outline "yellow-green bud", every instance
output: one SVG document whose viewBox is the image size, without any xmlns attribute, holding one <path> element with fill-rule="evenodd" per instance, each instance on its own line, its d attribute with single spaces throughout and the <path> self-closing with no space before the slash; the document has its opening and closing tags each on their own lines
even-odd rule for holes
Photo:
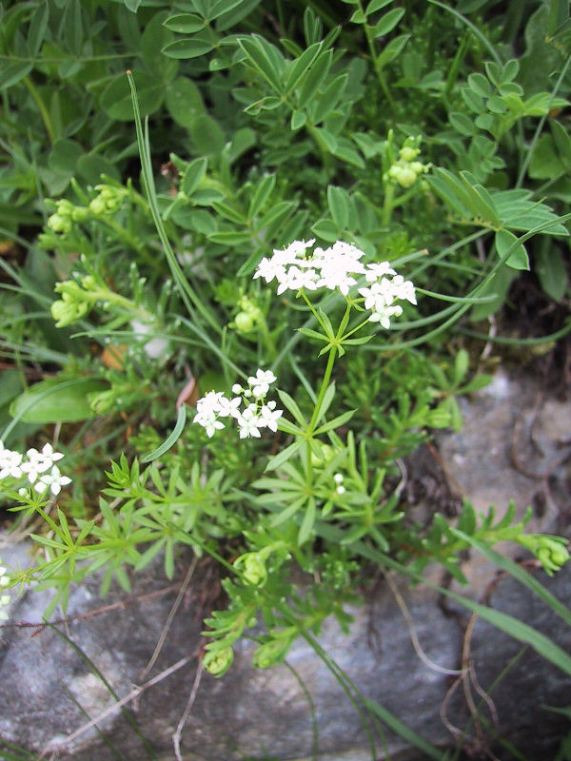
<svg viewBox="0 0 571 761">
<path fill-rule="evenodd" d="M 234 567 L 241 572 L 241 575 L 244 582 L 252 586 L 263 586 L 267 580 L 267 571 L 264 560 L 259 553 L 250 552 L 238 557 L 234 563 Z"/>
<path fill-rule="evenodd" d="M 255 323 L 255 319 L 252 314 L 244 311 L 240 311 L 236 316 L 234 320 L 235 325 L 237 330 L 242 333 L 247 333 L 251 331 L 254 327 Z"/>
<path fill-rule="evenodd" d="M 83 317 L 89 311 L 89 306 L 84 302 L 78 302 L 70 300 L 65 293 L 63 299 L 54 301 L 50 308 L 51 314 L 56 323 L 56 327 L 65 327 L 72 324 Z"/>
<path fill-rule="evenodd" d="M 399 185 L 404 188 L 410 188 L 416 182 L 417 176 L 416 172 L 412 168 L 408 167 L 400 167 L 398 172 L 394 178 Z"/>
<path fill-rule="evenodd" d="M 548 575 L 552 575 L 568 562 L 570 556 L 567 546 L 567 542 L 564 538 L 556 536 L 540 535 L 535 535 L 522 535 L 516 540 L 521 544 L 529 549 L 537 558 Z"/>
<path fill-rule="evenodd" d="M 48 218 L 47 222 L 47 226 L 55 232 L 62 234 L 66 234 L 70 232 L 72 227 L 72 223 L 69 218 L 58 213 L 55 213 Z"/>
<path fill-rule="evenodd" d="M 212 675 L 216 677 L 222 676 L 232 665 L 234 657 L 234 653 L 232 647 L 228 647 L 221 650 L 213 651 L 208 651 L 203 658 L 203 667 Z"/>
<path fill-rule="evenodd" d="M 401 159 L 408 162 L 412 161 L 419 155 L 420 151 L 418 148 L 414 148 L 410 146 L 405 146 L 399 150 L 399 154 Z"/>
<path fill-rule="evenodd" d="M 97 216 L 105 214 L 106 210 L 106 205 L 105 200 L 98 196 L 89 203 L 89 210 L 93 215 Z"/>
</svg>

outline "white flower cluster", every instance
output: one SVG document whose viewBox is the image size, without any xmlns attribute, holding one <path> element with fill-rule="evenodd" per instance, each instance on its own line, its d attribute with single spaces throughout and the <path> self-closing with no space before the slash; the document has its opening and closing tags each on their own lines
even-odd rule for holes
<svg viewBox="0 0 571 761">
<path fill-rule="evenodd" d="M 7 616 L 6 612 L 1 610 L 10 604 L 11 600 L 10 596 L 2 591 L 4 589 L 9 585 L 9 579 L 7 574 L 7 570 L 4 566 L 0 566 L 0 620 L 6 620 Z"/>
<path fill-rule="evenodd" d="M 49 442 L 39 451 L 34 448 L 28 449 L 25 455 L 8 449 L 0 441 L 0 481 L 10 477 L 14 479 L 26 479 L 31 486 L 39 493 L 44 493 L 49 490 L 54 497 L 60 493 L 62 487 L 71 483 L 71 478 L 62 475 L 58 467 L 55 463 L 63 458 L 63 454 L 55 451 Z M 19 491 L 25 493 L 25 487 Z"/>
<path fill-rule="evenodd" d="M 253 278 L 262 278 L 268 283 L 275 279 L 278 283 L 277 293 L 280 294 L 287 290 L 296 291 L 300 289 L 315 290 L 323 287 L 333 290 L 337 288 L 343 295 L 347 296 L 351 287 L 357 284 L 356 276 L 364 276 L 369 286 L 359 289 L 359 294 L 365 298 L 365 308 L 371 311 L 370 321 L 379 323 L 387 330 L 390 326 L 390 318 L 401 314 L 403 309 L 394 302 L 402 299 L 416 305 L 415 289 L 411 281 L 406 281 L 391 268 L 388 262 L 364 264 L 361 260 L 365 253 L 355 246 L 339 240 L 329 248 L 323 249 L 317 246 L 309 257 L 306 252 L 316 243 L 314 239 L 308 241 L 294 241 L 284 250 L 274 250 L 271 258 L 262 258 Z"/>
<path fill-rule="evenodd" d="M 390 319 L 394 316 L 399 317 L 402 313 L 402 307 L 394 302 L 398 300 L 406 300 L 413 304 L 417 304 L 414 287 L 412 281 L 405 281 L 401 275 L 397 275 L 394 270 L 386 262 L 379 264 L 368 265 L 366 279 L 370 287 L 359 288 L 359 294 L 365 298 L 364 307 L 372 312 L 368 321 L 379 322 L 383 328 L 388 329 L 390 325 Z"/>
<path fill-rule="evenodd" d="M 283 414 L 282 410 L 276 409 L 276 401 L 265 401 L 270 387 L 277 379 L 272 371 L 266 371 L 258 369 L 255 376 L 248 377 L 248 387 L 244 388 L 237 383 L 232 387 L 232 391 L 236 396 L 230 399 L 221 392 L 210 391 L 197 402 L 197 413 L 193 422 L 204 427 L 209 437 L 225 427 L 221 419 L 234 419 L 238 425 L 240 438 L 261 437 L 260 429 L 269 428 L 273 433 L 277 431 L 278 421 Z"/>
</svg>

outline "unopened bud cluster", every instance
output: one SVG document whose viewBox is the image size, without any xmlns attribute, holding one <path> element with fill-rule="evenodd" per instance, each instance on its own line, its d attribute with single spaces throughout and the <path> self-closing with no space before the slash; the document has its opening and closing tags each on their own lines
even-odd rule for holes
<svg viewBox="0 0 571 761">
<path fill-rule="evenodd" d="M 418 160 L 420 149 L 418 145 L 420 141 L 419 138 L 408 138 L 399 152 L 399 158 L 389 169 L 387 173 L 387 178 L 404 188 L 407 189 L 413 186 L 419 177 L 430 169 L 431 164 L 424 164 Z"/>
<path fill-rule="evenodd" d="M 128 192 L 124 188 L 107 185 L 97 185 L 98 195 L 91 200 L 87 206 L 79 206 L 66 199 L 62 199 L 55 202 L 55 212 L 48 218 L 47 223 L 48 228 L 59 235 L 65 236 L 71 232 L 75 223 L 81 223 L 91 218 L 114 214 L 120 209 Z"/>
</svg>

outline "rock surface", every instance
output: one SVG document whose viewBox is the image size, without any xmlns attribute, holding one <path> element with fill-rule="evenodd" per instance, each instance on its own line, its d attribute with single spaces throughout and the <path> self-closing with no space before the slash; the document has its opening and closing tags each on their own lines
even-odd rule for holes
<svg viewBox="0 0 571 761">
<path fill-rule="evenodd" d="M 93 584 L 72 592 L 67 622 L 51 627 L 32 627 L 20 624 L 40 622 L 47 593 L 30 594 L 14 605 L 9 626 L 0 629 L 0 737 L 53 759 L 72 758 L 82 761 L 175 759 L 172 737 L 183 714 L 196 677 L 203 612 L 198 594 L 188 593 L 176 616 L 156 664 L 146 676 L 142 674 L 160 637 L 177 592 L 159 573 L 137 578 L 132 596 L 113 594 L 101 601 Z M 353 610 L 355 621 L 346 636 L 333 621 L 326 624 L 319 642 L 366 696 L 375 700 L 426 739 L 445 748 L 455 744 L 454 727 L 467 730 L 460 742 L 472 758 L 484 758 L 495 721 L 499 738 L 513 742 L 529 761 L 551 760 L 565 731 L 564 718 L 542 707 L 571 705 L 571 680 L 537 654 L 480 620 L 465 634 L 466 612 L 453 606 L 447 615 L 431 591 L 400 587 L 425 656 L 422 661 L 412 644 L 410 630 L 389 588 L 384 584 L 369 603 Z M 182 758 L 194 761 L 362 761 L 390 758 L 394 761 L 420 761 L 427 757 L 389 730 L 373 755 L 359 717 L 332 674 L 304 641 L 297 641 L 285 666 L 258 672 L 250 666 L 252 647 L 244 642 L 230 671 L 219 681 L 203 673 L 181 739 Z M 522 508 L 547 481 L 559 511 L 565 510 L 565 472 L 537 480 L 513 469 L 510 454 L 514 422 L 531 409 L 534 387 L 507 379 L 464 405 L 465 431 L 439 441 L 446 471 L 479 508 L 514 497 Z M 531 593 L 509 578 L 492 579 L 490 568 L 480 590 L 489 592 L 492 606 L 524 620 L 556 641 L 564 650 L 571 650 L 571 630 Z M 562 451 L 556 440 L 568 434 L 569 410 L 552 401 L 534 419 L 535 446 L 539 441 L 545 457 L 532 466 L 545 470 Z M 571 607 L 571 570 L 565 570 L 552 580 L 537 574 L 561 600 Z M 457 677 L 442 672 L 459 668 L 463 655 L 473 663 L 472 681 L 467 678 L 445 699 Z M 23 546 L 1 551 L 4 562 L 10 565 L 27 563 Z M 513 758 L 500 743 L 494 749 L 497 759 Z M 556 524 L 558 514 L 546 512 L 539 520 Z M 318 732 L 316 740 L 307 690 L 312 699 Z M 495 704 L 481 699 L 474 678 Z M 157 681 L 137 695 L 137 687 L 151 680 Z M 117 709 L 116 700 L 125 700 L 124 713 Z M 506 665 L 508 673 L 494 685 Z M 469 723 L 475 705 L 479 714 Z"/>
</svg>

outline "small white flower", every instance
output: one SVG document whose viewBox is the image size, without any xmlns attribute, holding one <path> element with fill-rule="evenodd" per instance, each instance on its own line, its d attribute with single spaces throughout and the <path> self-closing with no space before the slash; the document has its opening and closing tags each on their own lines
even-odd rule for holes
<svg viewBox="0 0 571 761">
<path fill-rule="evenodd" d="M 239 408 L 242 401 L 241 397 L 236 397 L 230 400 L 224 397 L 220 400 L 219 415 L 222 417 L 232 417 L 236 418 L 240 415 Z"/>
<path fill-rule="evenodd" d="M 251 376 L 248 378 L 248 382 L 252 388 L 252 393 L 255 398 L 264 397 L 268 392 L 271 384 L 273 384 L 277 379 L 272 371 L 264 371 L 259 368 L 256 372 L 256 376 Z M 245 395 L 248 396 L 247 392 Z"/>
<path fill-rule="evenodd" d="M 275 409 L 275 403 L 270 402 L 266 405 L 263 405 L 259 414 L 259 426 L 269 428 L 272 432 L 277 432 L 278 424 L 279 419 L 282 417 L 284 411 Z"/>
<path fill-rule="evenodd" d="M 338 495 L 343 495 L 346 491 L 345 487 L 341 485 L 339 485 L 338 487 L 337 485 L 336 491 Z"/>
<path fill-rule="evenodd" d="M 263 258 L 258 265 L 254 275 L 254 279 L 261 277 L 269 284 L 274 279 L 281 281 L 285 275 L 286 271 L 284 266 L 273 259 Z"/>
<path fill-rule="evenodd" d="M 254 411 L 250 405 L 237 419 L 239 430 L 239 435 L 241 439 L 251 437 L 258 438 L 262 437 L 259 430 L 260 424 L 260 420 L 258 415 Z"/>
<path fill-rule="evenodd" d="M 367 265 L 366 274 L 366 279 L 368 283 L 372 283 L 386 275 L 396 275 L 396 271 L 392 268 L 391 268 L 389 263 L 385 261 L 380 263 L 372 263 Z"/>
<path fill-rule="evenodd" d="M 243 387 L 239 384 L 234 384 L 232 387 L 232 392 L 235 394 L 240 394 L 244 391 Z"/>
<path fill-rule="evenodd" d="M 344 476 L 340 473 L 336 473 L 333 477 L 336 484 L 342 484 L 344 480 Z"/>
<path fill-rule="evenodd" d="M 65 486 L 71 483 L 71 478 L 62 475 L 58 467 L 54 465 L 50 472 L 41 476 L 34 486 L 35 490 L 40 493 L 44 493 L 49 489 L 53 496 L 57 496 L 61 491 L 62 486 Z"/>
<path fill-rule="evenodd" d="M 10 476 L 14 478 L 20 478 L 22 475 L 21 465 L 23 457 L 20 453 L 4 448 L 3 444 L 0 441 L 0 481 Z"/>
<path fill-rule="evenodd" d="M 33 484 L 41 473 L 48 471 L 56 462 L 63 458 L 63 454 L 55 451 L 50 443 L 46 443 L 40 452 L 34 448 L 28 449 L 26 455 L 29 461 L 22 463 L 21 468 L 22 472 L 26 474 L 29 482 Z"/>
</svg>

